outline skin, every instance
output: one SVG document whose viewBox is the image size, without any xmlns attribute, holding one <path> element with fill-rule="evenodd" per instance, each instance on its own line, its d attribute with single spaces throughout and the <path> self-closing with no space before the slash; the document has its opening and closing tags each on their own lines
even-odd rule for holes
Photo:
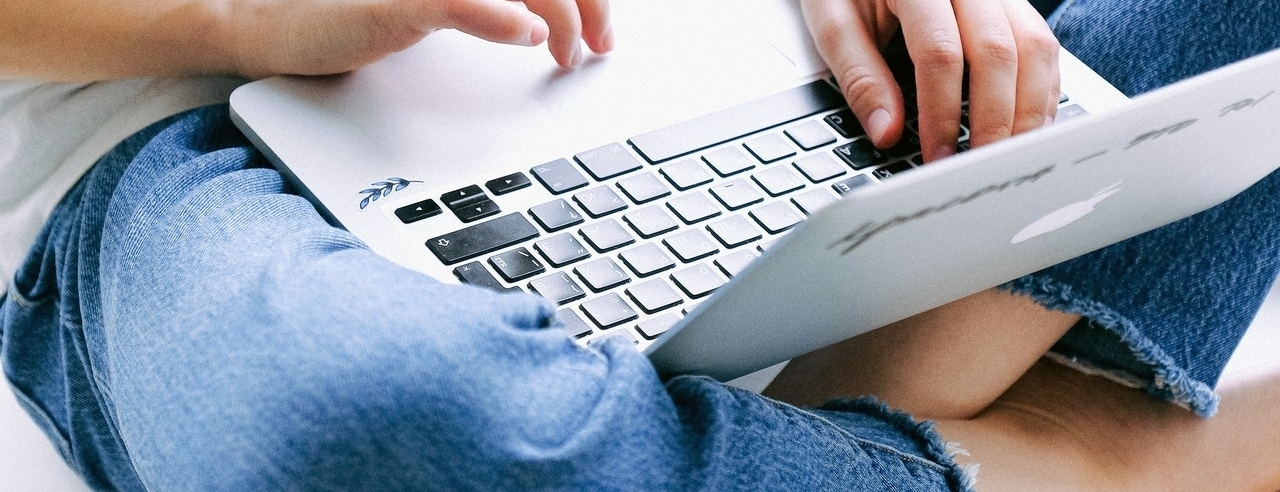
<svg viewBox="0 0 1280 492">
<path fill-rule="evenodd" d="M 836 396 L 871 394 L 922 417 L 934 418 L 944 438 L 962 443 L 972 454 L 959 460 L 982 464 L 979 486 L 987 490 L 1280 490 L 1280 434 L 1280 368 L 1222 385 L 1221 415 L 1207 421 L 1133 390 L 1040 360 L 1044 352 L 1078 317 L 1046 310 L 1026 298 L 990 290 L 792 361 L 766 393 L 797 404 L 817 403 Z M 493 42 L 532 46 L 545 44 L 559 66 L 574 67 L 583 59 L 582 47 L 604 54 L 614 47 L 607 0 L 259 0 L 159 0 L 143 3 L 120 0 L 7 0 L 0 3 L 0 76 L 60 81 L 90 81 L 131 77 L 233 74 L 254 78 L 278 74 L 316 75 L 348 72 L 412 45 L 438 29 L 456 29 Z M 960 99 L 968 67 L 972 145 L 982 145 L 1043 126 L 1054 117 L 1058 94 L 1057 43 L 1039 15 L 1021 0 L 798 0 L 818 49 L 835 75 L 848 102 L 877 146 L 890 147 L 903 136 L 905 115 L 903 98 L 879 51 L 899 29 L 917 66 L 921 142 L 926 161 L 953 154 L 960 120 Z"/>
</svg>

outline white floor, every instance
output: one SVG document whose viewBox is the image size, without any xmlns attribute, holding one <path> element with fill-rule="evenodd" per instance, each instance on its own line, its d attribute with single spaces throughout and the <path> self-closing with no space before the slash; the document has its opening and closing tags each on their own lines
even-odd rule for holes
<svg viewBox="0 0 1280 492">
<path fill-rule="evenodd" d="M 44 492 L 68 492 L 89 491 L 62 461 L 52 446 L 21 409 L 11 392 L 4 388 L 0 388 L 0 491 L 7 492 L 39 491 Z M 1246 370 L 1261 365 L 1271 363 L 1279 356 L 1276 347 L 1280 347 L 1280 287 L 1273 292 L 1227 368 L 1228 373 Z"/>
</svg>

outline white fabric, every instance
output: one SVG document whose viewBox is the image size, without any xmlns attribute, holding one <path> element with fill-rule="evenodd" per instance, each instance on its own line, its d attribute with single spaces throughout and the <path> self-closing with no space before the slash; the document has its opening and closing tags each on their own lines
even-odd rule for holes
<svg viewBox="0 0 1280 492">
<path fill-rule="evenodd" d="M 0 280 L 0 296 L 4 293 L 14 273 L 57 202 L 98 159 L 126 137 L 165 117 L 199 106 L 226 101 L 231 90 L 244 81 L 235 78 L 210 77 L 179 80 L 139 79 L 84 84 L 52 83 L 0 79 Z"/>
</svg>

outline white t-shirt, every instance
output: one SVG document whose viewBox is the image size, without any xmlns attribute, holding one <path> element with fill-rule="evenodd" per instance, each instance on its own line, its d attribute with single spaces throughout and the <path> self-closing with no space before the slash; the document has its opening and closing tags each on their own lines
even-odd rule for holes
<svg viewBox="0 0 1280 492">
<path fill-rule="evenodd" d="M 0 296 L 6 291 L 14 273 L 58 201 L 99 158 L 128 136 L 165 117 L 200 106 L 226 101 L 231 91 L 244 80 L 228 77 L 208 77 L 187 79 L 137 79 L 84 84 L 50 83 L 15 80 L 0 80 Z"/>
</svg>

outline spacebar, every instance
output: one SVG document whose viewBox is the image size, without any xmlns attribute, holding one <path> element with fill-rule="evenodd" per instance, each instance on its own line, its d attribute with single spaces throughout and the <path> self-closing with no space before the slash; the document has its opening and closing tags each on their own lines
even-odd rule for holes
<svg viewBox="0 0 1280 492">
<path fill-rule="evenodd" d="M 819 80 L 796 88 L 691 120 L 634 137 L 629 140 L 632 146 L 651 163 L 657 163 L 721 143 L 761 130 L 779 125 L 823 111 L 841 107 L 845 104 L 841 94 L 825 81 Z"/>
<path fill-rule="evenodd" d="M 426 246 L 445 264 L 451 264 L 478 256 L 537 236 L 539 231 L 519 213 L 513 213 L 492 220 L 467 227 L 463 229 L 427 240 Z"/>
</svg>

